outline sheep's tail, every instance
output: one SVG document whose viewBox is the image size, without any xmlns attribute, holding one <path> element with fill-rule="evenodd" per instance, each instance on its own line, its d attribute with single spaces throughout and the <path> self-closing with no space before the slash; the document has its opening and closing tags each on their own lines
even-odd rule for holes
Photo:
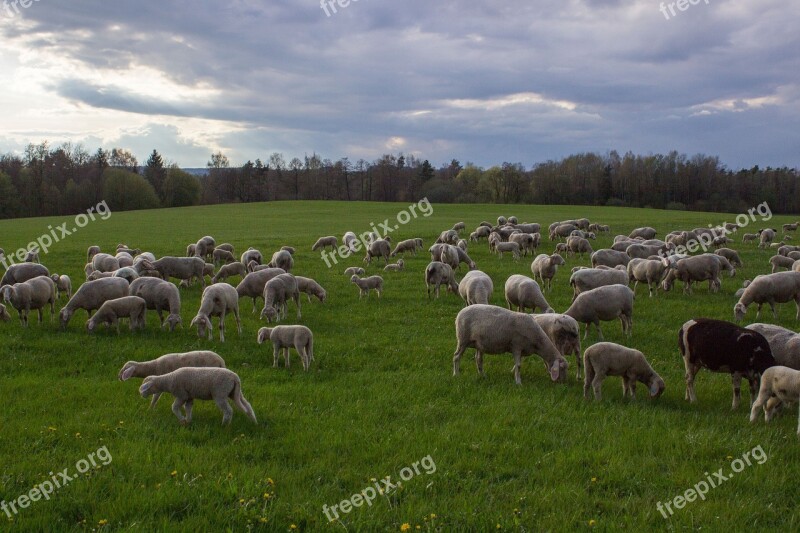
<svg viewBox="0 0 800 533">
<path fill-rule="evenodd" d="M 234 388 L 230 395 L 230 396 L 234 403 L 238 408 L 252 419 L 255 424 L 257 421 L 256 416 L 251 406 L 242 393 L 240 380 L 237 379 L 234 385 Z"/>
</svg>

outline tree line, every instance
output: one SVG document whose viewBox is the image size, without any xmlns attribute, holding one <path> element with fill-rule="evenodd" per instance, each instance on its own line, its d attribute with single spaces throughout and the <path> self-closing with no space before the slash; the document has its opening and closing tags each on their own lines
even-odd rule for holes
<svg viewBox="0 0 800 533">
<path fill-rule="evenodd" d="M 626 206 L 699 211 L 741 212 L 766 200 L 774 213 L 800 213 L 800 187 L 797 168 L 773 168 L 727 169 L 717 157 L 698 154 L 690 157 L 675 151 L 665 154 L 582 153 L 538 163 L 527 169 L 520 163 L 505 163 L 487 168 L 453 160 L 438 167 L 411 154 L 386 154 L 375 160 L 325 159 L 316 154 L 288 160 L 279 153 L 234 167 L 223 153 L 212 154 L 202 175 L 186 172 L 154 150 L 143 166 L 130 151 L 120 148 L 89 152 L 81 145 L 63 144 L 54 148 L 45 143 L 29 145 L 23 155 L 0 155 L 0 218 L 64 215 L 83 211 L 104 199 L 113 211 L 208 204 L 289 200 L 414 201 L 426 196 L 433 203 L 511 203 Z"/>
</svg>

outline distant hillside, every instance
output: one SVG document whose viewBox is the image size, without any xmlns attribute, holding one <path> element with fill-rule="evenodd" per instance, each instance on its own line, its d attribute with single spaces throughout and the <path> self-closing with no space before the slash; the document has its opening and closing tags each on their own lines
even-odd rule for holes
<svg viewBox="0 0 800 533">
<path fill-rule="evenodd" d="M 208 169 L 206 168 L 182 168 L 180 169 L 184 171 L 195 176 L 203 176 L 208 174 Z"/>
</svg>

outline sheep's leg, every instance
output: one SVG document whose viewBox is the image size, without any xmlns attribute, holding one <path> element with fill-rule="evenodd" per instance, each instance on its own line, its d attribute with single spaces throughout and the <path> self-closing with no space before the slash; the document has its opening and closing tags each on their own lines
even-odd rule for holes
<svg viewBox="0 0 800 533">
<path fill-rule="evenodd" d="M 296 343 L 295 348 L 299 355 L 305 371 L 309 370 L 309 364 L 308 356 L 303 345 L 297 344 Z"/>
<path fill-rule="evenodd" d="M 685 358 L 686 373 L 685 377 L 687 386 L 686 390 L 685 399 L 692 403 L 696 401 L 696 396 L 694 388 L 694 383 L 695 377 L 698 371 L 699 371 L 699 367 L 690 363 Z"/>
<path fill-rule="evenodd" d="M 182 425 L 186 425 L 186 421 L 180 408 L 184 405 L 184 400 L 176 397 L 172 405 L 172 411 L 179 420 Z"/>
<path fill-rule="evenodd" d="M 225 325 L 225 316 L 226 314 L 224 309 L 220 314 L 219 319 L 219 327 L 220 341 L 223 342 L 225 341 L 224 335 Z M 213 339 L 213 334 L 212 337 Z"/>
<path fill-rule="evenodd" d="M 595 401 L 600 401 L 602 398 L 602 393 L 601 391 L 602 387 L 602 383 L 605 377 L 605 374 L 601 372 L 595 374 L 591 381 L 591 384 L 594 395 Z"/>
<path fill-rule="evenodd" d="M 748 381 L 750 389 L 750 405 L 752 405 L 756 398 L 758 394 L 759 389 L 760 377 L 752 376 L 748 377 Z"/>
<path fill-rule="evenodd" d="M 513 354 L 514 356 L 514 375 L 516 385 L 521 385 L 521 369 L 522 355 L 520 351 L 518 351 Z"/>
<path fill-rule="evenodd" d="M 765 420 L 769 422 L 768 413 L 768 400 L 771 400 L 770 395 L 771 393 L 768 389 L 762 388 L 756 400 L 751 407 L 750 416 L 750 421 L 752 424 L 756 420 L 758 413 L 759 409 L 763 407 L 765 414 Z"/>
<path fill-rule="evenodd" d="M 38 319 L 39 324 L 42 324 L 43 322 L 43 308 L 39 308 L 38 311 Z"/>
<path fill-rule="evenodd" d="M 590 399 L 589 392 L 592 387 L 592 383 L 594 378 L 594 369 L 590 362 L 587 361 L 585 372 L 585 376 L 583 390 L 584 399 L 588 400 Z"/>
<path fill-rule="evenodd" d="M 462 345 L 460 341 L 459 341 L 455 352 L 453 358 L 453 375 L 455 376 L 459 375 L 460 371 L 460 359 L 466 349 L 466 345 Z"/>
<path fill-rule="evenodd" d="M 628 376 L 624 375 L 623 374 L 622 378 L 623 398 L 626 398 L 628 394 L 630 386 L 629 380 Z"/>
<path fill-rule="evenodd" d="M 242 329 L 240 317 L 238 306 L 233 310 L 233 311 L 237 325 L 238 334 L 241 336 L 242 332 Z"/>
<path fill-rule="evenodd" d="M 599 319 L 598 321 L 594 323 L 596 329 L 598 333 L 598 337 L 599 341 L 603 341 L 604 339 Z"/>
<path fill-rule="evenodd" d="M 777 310 L 776 312 L 775 302 L 772 300 L 771 300 L 768 302 L 772 311 L 773 317 L 773 318 L 777 320 Z"/>
<path fill-rule="evenodd" d="M 483 367 L 483 353 L 479 350 L 476 349 L 475 358 L 476 365 L 479 375 L 484 376 L 485 376 L 484 370 Z"/>
<path fill-rule="evenodd" d="M 581 377 L 582 361 L 581 357 L 580 352 L 576 352 L 576 380 L 580 380 Z"/>
<path fill-rule="evenodd" d="M 191 423 L 192 419 L 192 417 L 193 399 L 188 399 L 184 404 L 184 408 L 186 415 L 186 423 L 187 425 Z"/>
<path fill-rule="evenodd" d="M 154 394 L 153 394 L 149 408 L 152 409 L 154 408 L 160 397 L 161 393 L 156 393 Z"/>
<path fill-rule="evenodd" d="M 630 378 L 629 381 L 629 390 L 631 399 L 634 400 L 636 399 L 636 386 L 637 380 L 634 378 Z"/>
<path fill-rule="evenodd" d="M 274 351 L 273 355 L 274 357 L 273 364 L 273 368 L 278 368 L 279 364 L 280 350 L 278 342 L 274 343 Z"/>
<path fill-rule="evenodd" d="M 732 375 L 733 394 L 732 409 L 733 410 L 737 409 L 740 402 L 740 397 L 741 395 L 740 390 L 741 386 L 742 374 L 735 372 Z"/>
<path fill-rule="evenodd" d="M 293 297 L 297 307 L 297 320 L 301 319 L 301 300 L 299 296 L 299 292 Z M 309 300 L 310 302 L 310 298 L 309 296 Z"/>
<path fill-rule="evenodd" d="M 290 368 L 290 349 L 288 346 L 284 346 L 286 347 L 283 347 L 283 353 L 285 362 L 285 366 L 287 369 Z"/>
<path fill-rule="evenodd" d="M 778 408 L 782 405 L 782 401 L 777 396 L 773 396 L 768 399 L 764 408 L 765 414 L 765 421 L 769 422 L 773 418 L 776 413 Z"/>
<path fill-rule="evenodd" d="M 223 413 L 223 418 L 222 425 L 225 425 L 231 422 L 233 411 L 232 407 L 228 404 L 227 397 L 223 397 L 221 398 L 214 398 L 215 402 L 219 408 Z"/>
</svg>

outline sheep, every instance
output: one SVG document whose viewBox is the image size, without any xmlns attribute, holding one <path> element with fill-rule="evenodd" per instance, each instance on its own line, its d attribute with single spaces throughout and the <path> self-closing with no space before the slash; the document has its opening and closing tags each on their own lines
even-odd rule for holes
<svg viewBox="0 0 800 533">
<path fill-rule="evenodd" d="M 796 223 L 791 223 L 783 224 L 782 227 L 783 232 L 786 233 L 790 231 L 796 231 L 800 225 L 800 221 Z"/>
<path fill-rule="evenodd" d="M 332 250 L 335 250 L 338 245 L 338 238 L 334 236 L 328 236 L 324 237 L 320 237 L 313 245 L 311 250 L 315 251 L 319 249 L 324 250 L 329 246 L 330 246 Z"/>
<path fill-rule="evenodd" d="M 285 245 L 280 248 L 280 251 L 284 251 L 288 252 L 293 256 L 295 255 L 296 251 L 296 250 L 294 247 Z"/>
<path fill-rule="evenodd" d="M 263 257 L 261 252 L 251 247 L 247 251 L 243 252 L 240 258 L 240 262 L 245 265 L 249 265 L 251 261 L 253 261 L 260 266 L 263 262 Z"/>
<path fill-rule="evenodd" d="M 186 367 L 200 367 L 225 368 L 225 362 L 219 355 L 211 351 L 193 351 L 184 353 L 168 353 L 153 360 L 140 362 L 134 361 L 129 361 L 125 363 L 118 374 L 118 380 L 126 381 L 132 378 L 145 378 L 151 376 L 163 375 L 178 369 Z M 160 397 L 160 393 L 154 393 L 151 401 L 150 408 L 154 407 Z"/>
<path fill-rule="evenodd" d="M 601 265 L 612 267 L 619 265 L 627 266 L 631 258 L 628 254 L 623 251 L 619 251 L 611 249 L 599 249 L 591 255 L 591 265 L 596 268 Z"/>
<path fill-rule="evenodd" d="M 800 259 L 797 259 L 794 263 L 792 267 L 791 271 L 796 272 L 800 272 Z"/>
<path fill-rule="evenodd" d="M 214 264 L 218 264 L 223 263 L 227 264 L 235 261 L 235 257 L 230 251 L 218 248 L 215 248 L 212 253 Z"/>
<path fill-rule="evenodd" d="M 464 239 L 459 239 L 457 243 L 456 244 L 457 247 L 465 251 L 468 249 L 468 242 Z"/>
<path fill-rule="evenodd" d="M 720 265 L 720 272 L 725 271 L 729 272 L 729 277 L 734 277 L 736 273 L 736 270 L 732 264 L 728 260 L 728 259 L 721 255 L 712 253 L 706 253 L 701 256 L 707 256 L 712 258 L 716 260 Z"/>
<path fill-rule="evenodd" d="M 204 258 L 204 259 L 212 255 L 214 248 L 215 250 L 216 243 L 213 237 L 205 236 L 199 239 L 195 245 L 195 250 L 194 257 Z"/>
<path fill-rule="evenodd" d="M 415 239 L 408 239 L 399 242 L 394 249 L 389 256 L 394 257 L 399 253 L 411 252 L 416 257 L 417 244 Z"/>
<path fill-rule="evenodd" d="M 584 363 L 586 374 L 584 384 L 584 399 L 589 399 L 590 389 L 593 390 L 595 400 L 600 402 L 602 382 L 606 376 L 621 376 L 623 381 L 623 398 L 630 394 L 631 399 L 635 399 L 636 382 L 640 382 L 647 386 L 652 399 L 659 397 L 665 389 L 665 382 L 653 369 L 641 351 L 629 348 L 610 342 L 599 342 L 587 348 L 584 354 Z"/>
<path fill-rule="evenodd" d="M 800 371 L 782 366 L 774 366 L 765 370 L 761 378 L 758 396 L 751 408 L 750 423 L 755 422 L 759 409 L 763 406 L 766 422 L 770 421 L 776 410 L 783 403 L 796 403 L 800 397 Z M 800 438 L 800 416 L 799 414 L 797 434 Z"/>
<path fill-rule="evenodd" d="M 491 231 L 491 227 L 489 227 L 481 225 L 477 227 L 475 231 L 473 232 L 475 235 L 477 240 L 481 238 L 486 238 L 490 235 Z"/>
<path fill-rule="evenodd" d="M 800 272 L 780 272 L 772 274 L 757 276 L 745 290 L 739 301 L 734 307 L 734 318 L 739 323 L 744 317 L 750 304 L 755 302 L 758 306 L 756 321 L 760 316 L 761 308 L 764 303 L 768 303 L 773 313 L 773 317 L 777 318 L 775 303 L 784 303 L 794 300 L 797 307 L 796 320 L 800 321 Z"/>
<path fill-rule="evenodd" d="M 219 316 L 219 323 L 220 342 L 224 342 L 225 318 L 227 313 L 232 312 L 235 318 L 239 335 L 242 333 L 241 323 L 239 314 L 238 295 L 235 288 L 227 284 L 218 284 L 208 286 L 203 290 L 200 307 L 196 315 L 190 323 L 190 327 L 197 326 L 198 337 L 202 338 L 207 334 L 209 340 L 213 339 L 211 318 Z"/>
<path fill-rule="evenodd" d="M 310 329 L 305 326 L 299 325 L 291 326 L 277 326 L 273 328 L 263 327 L 258 330 L 257 340 L 259 345 L 268 340 L 273 344 L 274 355 L 273 367 L 278 368 L 279 355 L 282 350 L 284 354 L 285 366 L 288 370 L 290 366 L 289 352 L 291 347 L 294 347 L 300 357 L 305 371 L 309 371 L 311 359 L 313 361 L 313 334 Z"/>
<path fill-rule="evenodd" d="M 766 369 L 776 364 L 767 340 L 758 332 L 749 330 L 729 322 L 707 318 L 697 318 L 685 322 L 680 329 L 678 340 L 686 371 L 686 388 L 685 399 L 693 403 L 696 399 L 694 384 L 695 377 L 701 368 L 705 368 L 713 372 L 728 373 L 732 375 L 733 398 L 732 409 L 736 409 L 740 402 L 740 387 L 742 376 L 748 380 L 751 394 L 751 405 L 755 399 L 759 384 L 759 379 Z"/>
<path fill-rule="evenodd" d="M 389 264 L 384 267 L 384 271 L 388 271 L 386 272 L 393 271 L 402 271 L 404 268 L 404 261 L 401 257 L 397 262 L 393 264 Z"/>
<path fill-rule="evenodd" d="M 93 332 L 96 328 L 98 324 L 106 324 L 109 326 L 115 326 L 117 334 L 119 334 L 119 318 L 129 318 L 130 322 L 129 326 L 131 331 L 138 329 L 144 329 L 146 324 L 145 317 L 147 304 L 144 299 L 136 296 L 127 296 L 106 301 L 92 317 L 87 320 L 86 327 L 89 333 Z"/>
<path fill-rule="evenodd" d="M 787 256 L 791 252 L 796 252 L 800 251 L 800 246 L 788 245 L 781 245 L 778 249 L 777 253 L 778 255 Z"/>
<path fill-rule="evenodd" d="M 631 260 L 628 264 L 627 271 L 629 277 L 629 281 L 635 281 L 633 289 L 634 295 L 639 282 L 646 282 L 648 286 L 649 297 L 653 297 L 653 292 L 658 293 L 658 287 L 668 267 L 667 263 L 660 259 L 640 259 L 636 258 Z"/>
<path fill-rule="evenodd" d="M 469 306 L 459 312 L 455 321 L 457 345 L 453 358 L 453 376 L 460 374 L 460 359 L 467 348 L 476 348 L 475 359 L 478 373 L 483 376 L 483 354 L 498 354 L 510 352 L 514 358 L 513 372 L 516 385 L 521 385 L 521 359 L 535 353 L 543 359 L 553 381 L 564 381 L 567 375 L 568 363 L 532 316 L 492 305 L 479 304 Z"/>
<path fill-rule="evenodd" d="M 359 267 L 348 267 L 344 272 L 345 275 L 351 277 L 354 275 L 362 276 L 365 274 L 365 270 L 363 268 Z"/>
<path fill-rule="evenodd" d="M 378 239 L 370 243 L 368 247 L 367 246 L 366 254 L 363 261 L 368 264 L 370 264 L 373 257 L 382 257 L 387 265 L 391 250 L 390 243 L 384 239 Z"/>
<path fill-rule="evenodd" d="M 448 264 L 437 261 L 433 261 L 426 266 L 425 273 L 425 280 L 428 298 L 430 299 L 432 286 L 436 298 L 439 298 L 439 291 L 442 284 L 447 285 L 447 290 L 457 295 L 459 290 L 459 285 L 455 280 L 453 269 Z"/>
<path fill-rule="evenodd" d="M 67 299 L 71 298 L 72 294 L 72 285 L 70 276 L 64 275 L 53 274 L 49 277 L 54 281 L 56 288 L 56 298 L 59 299 L 62 293 L 67 295 Z"/>
<path fill-rule="evenodd" d="M 759 237 L 759 248 L 764 248 L 773 241 L 776 235 L 777 230 L 770 228 L 766 228 L 758 231 Z"/>
<path fill-rule="evenodd" d="M 580 379 L 582 366 L 580 336 L 580 330 L 578 322 L 566 315 L 551 312 L 551 313 L 532 315 L 538 324 L 542 329 L 563 357 L 571 354 L 575 355 L 576 361 L 576 379 Z"/>
<path fill-rule="evenodd" d="M 171 332 L 179 325 L 182 327 L 180 292 L 175 285 L 167 281 L 156 278 L 145 277 L 133 281 L 129 288 L 129 295 L 143 298 L 148 309 L 156 310 L 162 328 L 168 325 Z M 165 322 L 163 315 L 164 310 L 168 310 L 168 315 Z"/>
<path fill-rule="evenodd" d="M 167 392 L 173 395 L 175 399 L 172 406 L 172 410 L 183 426 L 191 423 L 193 401 L 197 399 L 204 400 L 214 400 L 223 413 L 223 425 L 230 423 L 232 418 L 233 410 L 227 402 L 228 398 L 256 424 L 256 417 L 251 406 L 242 394 L 240 378 L 237 374 L 225 368 L 206 368 L 184 367 L 160 376 L 149 376 L 145 378 L 138 390 L 144 399 L 151 395 Z M 181 412 L 181 406 L 186 412 L 185 418 Z"/>
<path fill-rule="evenodd" d="M 264 307 L 261 314 L 262 319 L 266 317 L 270 323 L 274 318 L 278 322 L 281 317 L 286 317 L 287 309 L 287 299 L 293 299 L 297 308 L 297 319 L 301 319 L 301 302 L 300 302 L 298 285 L 295 277 L 288 273 L 283 273 L 269 280 L 266 284 L 263 291 L 264 303 Z"/>
<path fill-rule="evenodd" d="M 233 254 L 235 250 L 233 245 L 229 243 L 223 243 L 221 244 L 216 246 L 215 249 L 218 249 L 225 250 Z"/>
<path fill-rule="evenodd" d="M 179 257 L 165 256 L 153 262 L 145 262 L 146 268 L 158 271 L 164 279 L 175 278 L 189 282 L 194 278 L 198 278 L 205 289 L 205 274 L 206 264 L 201 257 Z"/>
<path fill-rule="evenodd" d="M 539 254 L 533 261 L 531 265 L 531 269 L 534 279 L 538 278 L 541 279 L 543 285 L 547 291 L 552 290 L 552 280 L 556 273 L 559 266 L 566 264 L 564 260 L 559 254 L 553 254 L 549 256 L 545 254 Z"/>
<path fill-rule="evenodd" d="M 733 267 L 740 268 L 744 266 L 742 261 L 739 255 L 735 250 L 728 248 L 724 248 L 715 249 L 715 254 L 726 258 L 730 262 Z"/>
<path fill-rule="evenodd" d="M 683 294 L 692 294 L 692 283 L 699 281 L 709 281 L 709 291 L 716 292 L 719 290 L 721 283 L 719 276 L 721 265 L 719 259 L 725 259 L 720 256 L 712 254 L 705 254 L 698 256 L 693 256 L 678 260 L 676 264 L 670 267 L 662 282 L 662 288 L 665 292 L 670 291 L 676 279 L 683 281 L 684 285 Z"/>
<path fill-rule="evenodd" d="M 267 267 L 274 268 L 282 268 L 286 273 L 290 272 L 294 265 L 294 261 L 292 255 L 288 251 L 284 250 L 279 250 L 272 255 L 271 261 L 267 265 Z"/>
<path fill-rule="evenodd" d="M 781 268 L 791 270 L 795 260 L 789 257 L 778 255 L 776 255 L 770 258 L 769 262 L 772 266 L 771 273 L 777 273 Z"/>
<path fill-rule="evenodd" d="M 633 239 L 638 237 L 642 237 L 644 239 L 653 239 L 657 235 L 657 231 L 651 227 L 641 227 L 635 229 L 629 234 L 629 238 Z"/>
<path fill-rule="evenodd" d="M 734 295 L 736 298 L 740 298 L 744 293 L 745 289 L 752 283 L 752 281 L 748 279 L 747 279 L 742 282 L 742 287 L 736 291 Z"/>
<path fill-rule="evenodd" d="M 9 313 L 7 312 L 6 307 L 2 304 L 0 304 L 0 321 L 10 321 L 11 317 Z"/>
<path fill-rule="evenodd" d="M 105 301 L 129 295 L 129 285 L 127 281 L 121 278 L 112 277 L 92 281 L 88 281 L 80 286 L 67 303 L 60 311 L 59 315 L 61 328 L 65 330 L 76 309 L 85 309 L 91 318 L 92 312 L 100 308 Z"/>
<path fill-rule="evenodd" d="M 312 279 L 307 277 L 295 276 L 295 279 L 298 287 L 298 291 L 307 294 L 308 301 L 311 302 L 311 297 L 314 296 L 318 298 L 321 303 L 324 303 L 327 297 L 327 292 L 319 283 Z"/>
<path fill-rule="evenodd" d="M 562 254 L 567 255 L 569 251 L 568 247 L 566 243 L 557 243 L 553 253 Z"/>
<path fill-rule="evenodd" d="M 604 340 L 599 321 L 608 321 L 620 318 L 623 333 L 630 337 L 632 333 L 632 324 L 634 293 L 627 285 L 618 284 L 599 287 L 583 292 L 578 295 L 564 314 L 570 316 L 580 323 L 586 323 L 585 340 L 588 336 L 590 324 L 594 324 L 600 341 Z"/>
<path fill-rule="evenodd" d="M 491 278 L 483 272 L 478 270 L 474 270 L 467 273 L 458 284 L 460 295 L 465 302 L 467 306 L 478 304 L 488 304 L 493 292 L 493 284 Z"/>
<path fill-rule="evenodd" d="M 520 245 L 516 242 L 499 242 L 495 248 L 495 252 L 502 258 L 504 252 L 511 253 L 514 260 L 519 260 L 520 256 Z"/>
<path fill-rule="evenodd" d="M 549 237 L 551 241 L 558 239 L 567 238 L 571 232 L 579 228 L 575 225 L 570 223 L 563 223 L 556 226 L 550 233 Z"/>
<path fill-rule="evenodd" d="M 594 251 L 589 242 L 586 238 L 574 236 L 568 238 L 566 243 L 568 252 L 573 255 L 579 254 L 582 258 L 584 253 L 593 254 Z"/>
<path fill-rule="evenodd" d="M 554 313 L 554 309 L 547 302 L 537 282 L 529 277 L 522 275 L 512 275 L 507 279 L 504 289 L 505 298 L 509 309 L 516 305 L 518 312 L 525 312 L 527 308 L 531 308 L 531 312 L 535 312 L 538 307 L 542 313 Z"/>
<path fill-rule="evenodd" d="M 50 276 L 49 270 L 43 265 L 35 263 L 20 263 L 10 265 L 0 280 L 0 287 L 7 285 L 11 285 L 24 282 L 39 276 Z"/>
<path fill-rule="evenodd" d="M 117 271 L 120 267 L 119 260 L 115 257 L 109 254 L 103 253 L 97 253 L 92 259 L 91 263 L 94 270 L 104 272 Z"/>
<path fill-rule="evenodd" d="M 464 222 L 457 222 L 457 223 L 453 225 L 452 230 L 460 233 L 460 232 L 464 231 L 466 227 Z"/>
<path fill-rule="evenodd" d="M 351 231 L 347 231 L 342 238 L 342 242 L 343 246 L 352 253 L 356 251 L 356 247 L 358 239 L 356 235 Z"/>
<path fill-rule="evenodd" d="M 351 278 L 351 282 L 356 284 L 359 289 L 359 298 L 360 300 L 365 293 L 369 299 L 370 290 L 374 289 L 380 299 L 383 288 L 383 280 L 380 276 L 374 275 L 363 279 L 354 274 Z"/>
<path fill-rule="evenodd" d="M 54 281 L 48 276 L 38 276 L 24 282 L 4 286 L 0 291 L 3 301 L 12 305 L 18 312 L 21 323 L 27 327 L 28 323 L 28 315 L 31 309 L 37 310 L 40 325 L 43 321 L 43 308 L 49 303 L 51 314 L 51 321 L 55 311 L 56 291 Z"/>
<path fill-rule="evenodd" d="M 792 251 L 787 254 L 787 257 L 791 258 L 796 261 L 799 260 L 800 260 L 800 251 Z"/>
<path fill-rule="evenodd" d="M 40 263 L 39 256 L 39 250 L 37 247 L 32 249 L 28 250 L 24 258 L 24 262 L 29 263 Z"/>
<path fill-rule="evenodd" d="M 211 278 L 211 284 L 214 284 L 223 281 L 232 276 L 239 276 L 243 278 L 248 274 L 247 269 L 244 264 L 239 261 L 235 261 L 224 265 L 222 265 L 215 275 Z"/>
<path fill-rule="evenodd" d="M 744 233 L 742 236 L 742 243 L 749 242 L 756 242 L 760 236 L 756 233 Z"/>
<path fill-rule="evenodd" d="M 629 276 L 627 271 L 615 269 L 591 269 L 587 268 L 579 270 L 572 274 L 569 281 L 570 285 L 573 289 L 573 295 L 572 302 L 581 293 L 603 286 L 613 285 L 617 284 L 626 285 L 629 283 Z"/>
<path fill-rule="evenodd" d="M 516 243 L 519 245 L 519 248 L 522 253 L 522 255 L 527 256 L 530 251 L 532 254 L 535 249 L 534 244 L 534 238 L 532 234 L 524 233 L 518 233 L 509 236 L 509 242 Z"/>
<path fill-rule="evenodd" d="M 746 329 L 756 331 L 762 335 L 767 341 L 777 364 L 798 370 L 800 370 L 800 334 L 788 329 L 775 325 L 759 323 L 747 325 Z"/>
<path fill-rule="evenodd" d="M 88 247 L 87 252 L 87 263 L 91 262 L 93 257 L 99 253 L 101 252 L 101 251 L 100 247 L 96 245 L 93 245 Z"/>
<path fill-rule="evenodd" d="M 497 225 L 500 226 L 504 225 L 508 222 L 507 221 L 506 217 L 502 216 L 498 216 L 497 221 Z"/>
<path fill-rule="evenodd" d="M 498 243 L 502 242 L 501 236 L 495 232 L 491 232 L 487 239 L 488 244 L 490 252 L 494 252 L 495 248 Z"/>
</svg>

